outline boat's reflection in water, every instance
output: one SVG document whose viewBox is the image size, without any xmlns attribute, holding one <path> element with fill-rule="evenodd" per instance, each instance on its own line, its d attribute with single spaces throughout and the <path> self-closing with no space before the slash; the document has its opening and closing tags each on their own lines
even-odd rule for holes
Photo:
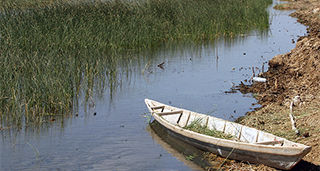
<svg viewBox="0 0 320 171">
<path fill-rule="evenodd" d="M 206 152 L 199 149 L 180 140 L 170 135 L 167 130 L 156 121 L 154 120 L 153 122 L 148 125 L 146 129 L 152 137 L 154 141 L 161 145 L 163 148 L 179 160 L 183 162 L 186 165 L 193 170 L 203 170 L 208 167 L 213 166 L 209 163 L 210 162 L 204 158 Z"/>
</svg>

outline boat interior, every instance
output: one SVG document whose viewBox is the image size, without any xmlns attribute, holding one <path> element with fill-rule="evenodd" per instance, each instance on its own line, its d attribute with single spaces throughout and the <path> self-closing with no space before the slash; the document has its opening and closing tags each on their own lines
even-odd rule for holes
<svg viewBox="0 0 320 171">
<path fill-rule="evenodd" d="M 287 140 L 265 132 L 233 122 L 202 114 L 169 106 L 158 103 L 154 101 L 150 101 L 149 106 L 153 114 L 157 114 L 171 124 L 172 124 L 181 128 L 184 128 L 191 124 L 196 120 L 203 126 L 211 130 L 215 130 L 223 132 L 224 134 L 228 134 L 236 137 L 236 141 L 255 144 L 260 145 L 283 146 L 296 146 L 296 143 Z"/>
</svg>

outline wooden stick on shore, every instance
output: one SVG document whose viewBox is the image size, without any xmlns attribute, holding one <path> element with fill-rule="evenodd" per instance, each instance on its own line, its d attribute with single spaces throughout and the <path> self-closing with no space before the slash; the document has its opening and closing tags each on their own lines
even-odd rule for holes
<svg viewBox="0 0 320 171">
<path fill-rule="evenodd" d="M 299 130 L 296 128 L 293 114 L 293 110 L 294 100 L 292 100 L 290 104 L 290 113 L 289 114 L 292 126 L 292 130 L 294 130 L 296 134 L 299 134 Z"/>
</svg>

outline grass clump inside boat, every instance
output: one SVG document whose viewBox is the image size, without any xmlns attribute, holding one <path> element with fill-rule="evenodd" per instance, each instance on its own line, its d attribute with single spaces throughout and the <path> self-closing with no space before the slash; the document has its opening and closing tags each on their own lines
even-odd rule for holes
<svg viewBox="0 0 320 171">
<path fill-rule="evenodd" d="M 184 128 L 188 130 L 196 132 L 202 134 L 210 136 L 217 138 L 219 138 L 231 140 L 236 140 L 236 137 L 230 134 L 226 134 L 221 131 L 219 131 L 215 129 L 210 129 L 206 126 L 201 124 L 202 123 L 202 119 L 200 117 L 199 119 L 195 119 L 195 120 L 190 123 L 192 124 L 190 124 L 185 127 Z"/>
</svg>

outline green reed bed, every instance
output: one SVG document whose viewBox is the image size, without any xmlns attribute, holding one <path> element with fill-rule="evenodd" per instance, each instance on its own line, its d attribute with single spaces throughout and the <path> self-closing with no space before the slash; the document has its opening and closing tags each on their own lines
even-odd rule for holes
<svg viewBox="0 0 320 171">
<path fill-rule="evenodd" d="M 164 43 L 172 40 L 201 42 L 205 40 L 212 40 L 219 36 L 232 36 L 240 33 L 244 33 L 254 29 L 262 30 L 268 28 L 268 15 L 265 9 L 271 2 L 271 0 L 177 0 L 117 1 L 96 2 L 51 0 L 46 1 L 34 0 L 5 0 L 1 2 L 0 13 L 0 116 L 2 125 L 20 125 L 32 122 L 41 123 L 49 115 L 72 113 L 79 96 L 80 89 L 86 89 L 86 100 L 91 95 L 93 87 L 98 84 L 104 87 L 109 87 L 111 92 L 116 86 L 119 81 L 117 74 L 120 64 L 126 65 L 131 59 L 128 54 L 133 54 L 144 49 L 155 48 Z"/>
</svg>

